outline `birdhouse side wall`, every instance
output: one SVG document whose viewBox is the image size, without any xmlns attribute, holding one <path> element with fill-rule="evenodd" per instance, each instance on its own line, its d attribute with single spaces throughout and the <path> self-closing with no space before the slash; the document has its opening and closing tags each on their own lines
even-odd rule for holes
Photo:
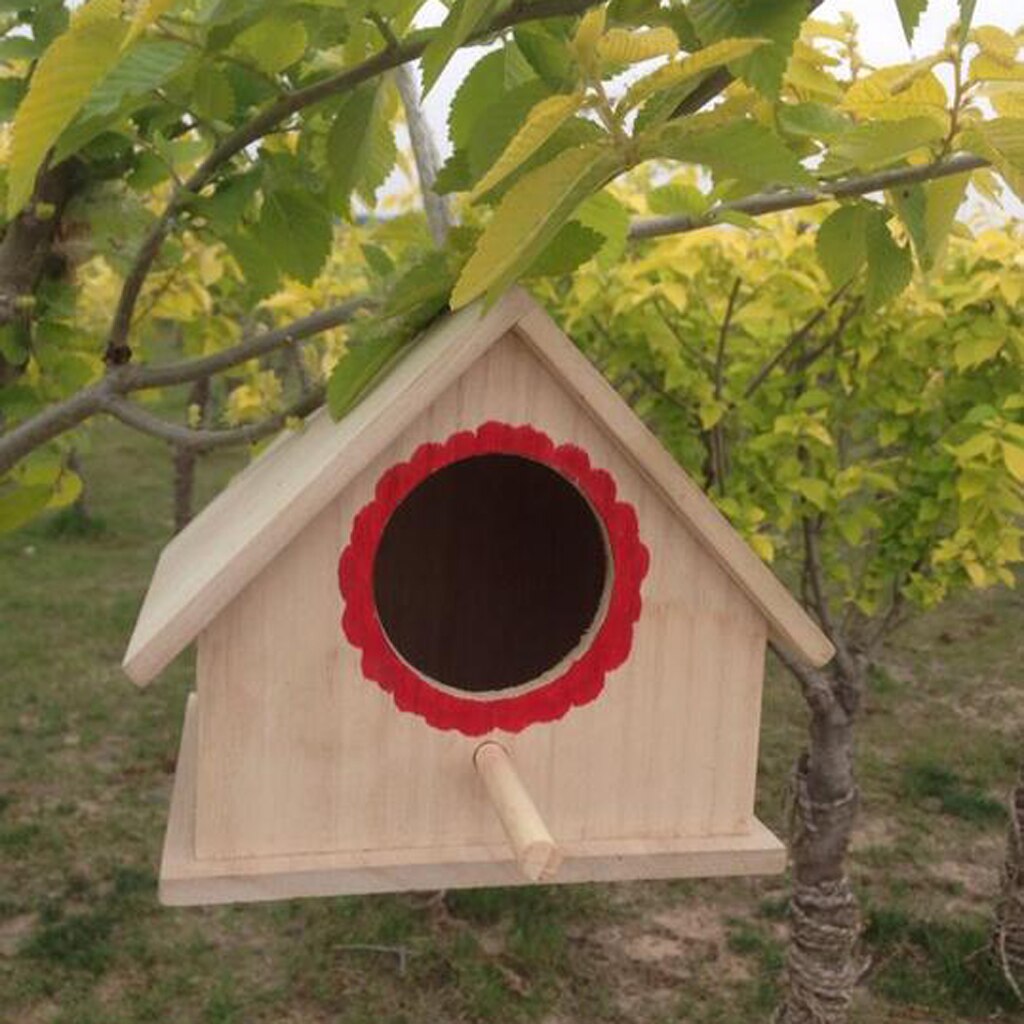
<svg viewBox="0 0 1024 1024">
<path fill-rule="evenodd" d="M 472 754 L 480 739 L 434 728 L 416 715 L 398 710 L 385 690 L 362 674 L 359 655 L 342 634 L 337 565 L 359 511 L 372 499 L 378 478 L 421 446 L 492 420 L 535 426 L 558 444 L 576 444 L 613 477 L 619 498 L 634 507 L 650 560 L 630 654 L 596 699 L 551 723 L 535 724 L 514 735 L 498 732 L 557 840 L 737 835 L 753 828 L 753 804 L 766 633 L 766 620 L 687 529 L 655 487 L 516 335 L 502 339 L 353 480 L 199 636 L 196 852 L 202 858 L 355 850 L 477 846 L 502 842 L 502 832 L 472 767 Z"/>
</svg>

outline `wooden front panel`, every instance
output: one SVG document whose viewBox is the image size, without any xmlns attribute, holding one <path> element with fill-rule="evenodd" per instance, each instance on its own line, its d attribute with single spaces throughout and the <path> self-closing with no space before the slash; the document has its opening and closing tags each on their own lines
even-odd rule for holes
<svg viewBox="0 0 1024 1024">
<path fill-rule="evenodd" d="M 535 725 L 514 736 L 500 734 L 556 839 L 565 841 L 741 833 L 751 827 L 766 626 L 760 613 L 693 539 L 662 499 L 574 399 L 568 396 L 517 337 L 504 338 L 351 483 L 203 633 L 199 643 L 199 736 L 196 849 L 200 858 L 498 843 L 503 835 L 471 765 L 476 739 L 436 730 L 414 715 L 398 712 L 387 693 L 360 675 L 358 656 L 341 635 L 337 561 L 357 512 L 371 499 L 378 476 L 421 444 L 492 419 L 533 424 L 559 443 L 574 442 L 614 476 L 621 498 L 634 506 L 651 559 L 631 656 L 607 681 L 603 695 L 552 724 Z"/>
</svg>

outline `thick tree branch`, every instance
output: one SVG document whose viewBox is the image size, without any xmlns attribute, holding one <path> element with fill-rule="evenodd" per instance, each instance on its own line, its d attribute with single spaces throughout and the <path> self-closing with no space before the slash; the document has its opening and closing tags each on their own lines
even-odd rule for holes
<svg viewBox="0 0 1024 1024">
<path fill-rule="evenodd" d="M 189 383 L 203 377 L 207 377 L 296 342 L 301 341 L 348 322 L 360 311 L 371 308 L 373 302 L 364 296 L 358 296 L 279 327 L 253 334 L 231 347 L 210 355 L 157 367 L 138 366 L 122 371 L 122 378 L 127 384 L 119 391 L 125 392 Z"/>
<path fill-rule="evenodd" d="M 162 419 L 121 395 L 109 395 L 103 399 L 101 408 L 132 428 L 160 439 L 179 448 L 200 452 L 219 447 L 254 443 L 275 433 L 284 427 L 289 419 L 306 416 L 322 404 L 325 396 L 325 386 L 319 385 L 286 409 L 256 423 L 225 429 L 193 429 Z"/>
<path fill-rule="evenodd" d="M 770 648 L 775 655 L 791 673 L 800 685 L 804 698 L 813 711 L 822 715 L 829 713 L 835 706 L 835 697 L 827 678 L 822 672 L 790 656 L 785 650 L 769 641 Z"/>
<path fill-rule="evenodd" d="M 841 198 L 864 195 L 905 185 L 921 183 L 990 166 L 986 159 L 962 152 L 949 159 L 917 167 L 898 168 L 821 184 L 817 189 L 790 189 L 758 193 L 730 202 L 719 203 L 703 215 L 670 215 L 636 219 L 630 224 L 629 239 L 636 240 L 686 233 L 720 223 L 723 215 L 729 213 L 742 213 L 753 217 L 817 204 Z"/>
<path fill-rule="evenodd" d="M 41 412 L 17 425 L 0 437 L 0 477 L 13 467 L 19 460 L 41 445 L 81 424 L 100 410 L 106 397 L 113 392 L 116 371 L 96 383 L 83 389 L 64 401 L 48 407 Z"/>
<path fill-rule="evenodd" d="M 447 197 L 437 194 L 434 188 L 440 161 L 435 141 L 420 105 L 416 77 L 410 65 L 401 65 L 394 73 L 405 114 L 412 149 L 417 171 L 425 214 L 430 232 L 436 246 L 442 248 L 453 225 Z"/>
<path fill-rule="evenodd" d="M 278 328 L 256 334 L 221 352 L 160 367 L 131 366 L 111 367 L 103 378 L 62 402 L 49 407 L 0 436 L 0 477 L 37 447 L 72 429 L 109 406 L 111 400 L 141 390 L 189 383 L 267 354 L 277 349 L 313 336 L 349 320 L 360 310 L 369 307 L 370 301 L 364 298 L 353 298 Z M 249 440 L 247 435 L 238 434 L 239 441 Z M 238 443 L 223 439 L 219 444 Z"/>
</svg>

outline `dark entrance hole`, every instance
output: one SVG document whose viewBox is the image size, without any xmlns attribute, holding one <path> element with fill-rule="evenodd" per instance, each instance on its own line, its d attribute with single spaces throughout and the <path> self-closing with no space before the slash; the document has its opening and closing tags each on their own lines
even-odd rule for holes
<svg viewBox="0 0 1024 1024">
<path fill-rule="evenodd" d="M 598 613 L 605 587 L 607 559 L 603 529 L 590 505 L 573 484 L 548 466 L 519 456 L 496 454 L 468 458 L 438 470 L 410 492 L 385 525 L 374 565 L 374 596 L 380 621 L 393 647 L 409 664 L 435 681 L 467 692 L 497 691 L 529 682 L 555 666 L 578 645 Z"/>
</svg>

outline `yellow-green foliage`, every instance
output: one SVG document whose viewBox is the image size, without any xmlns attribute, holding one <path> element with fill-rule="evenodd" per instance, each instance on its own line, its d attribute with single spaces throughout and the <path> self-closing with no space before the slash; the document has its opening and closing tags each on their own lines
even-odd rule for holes
<svg viewBox="0 0 1024 1024">
<path fill-rule="evenodd" d="M 544 286 L 543 293 L 572 333 L 655 427 L 687 467 L 711 486 L 716 501 L 765 558 L 799 549 L 799 527 L 805 516 L 822 523 L 827 574 L 847 605 L 869 618 L 890 603 L 894 587 L 917 604 L 933 605 L 959 585 L 1013 584 L 1012 566 L 1021 560 L 1024 468 L 1024 237 L 1016 226 L 981 231 L 976 238 L 954 238 L 943 266 L 913 284 L 881 314 L 864 309 L 864 273 L 839 293 L 819 264 L 814 231 L 822 216 L 803 212 L 770 218 L 760 230 L 711 229 L 634 248 L 613 268 L 593 270 Z M 721 328 L 732 288 L 737 288 L 725 340 Z M 641 189 L 621 193 L 627 203 L 643 205 Z M 724 474 L 715 472 L 715 444 L 722 450 Z M 660 186 L 684 190 L 685 181 Z"/>
</svg>

